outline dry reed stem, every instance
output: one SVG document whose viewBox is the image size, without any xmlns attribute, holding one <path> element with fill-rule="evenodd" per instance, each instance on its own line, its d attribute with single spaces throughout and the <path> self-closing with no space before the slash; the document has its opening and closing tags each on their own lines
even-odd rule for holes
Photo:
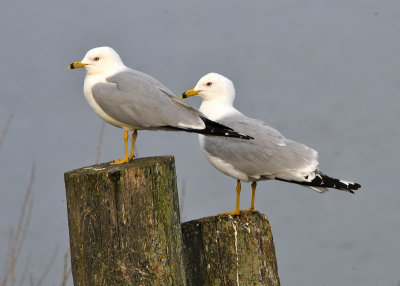
<svg viewBox="0 0 400 286">
<path fill-rule="evenodd" d="M 65 286 L 69 277 L 71 273 L 71 267 L 68 268 L 68 260 L 70 251 L 69 247 L 64 255 L 64 265 L 63 278 L 62 282 L 60 286 Z"/>
<path fill-rule="evenodd" d="M 9 116 L 4 129 L 3 130 L 0 137 L 0 149 L 2 145 L 8 130 L 11 124 L 12 118 L 13 120 L 14 113 L 11 113 Z"/>
<path fill-rule="evenodd" d="M 27 260 L 26 261 L 23 272 L 21 273 L 23 273 L 20 279 L 20 281 L 19 286 L 22 286 L 26 279 L 28 272 L 29 266 L 31 259 L 31 255 L 29 255 Z"/>
<path fill-rule="evenodd" d="M 27 190 L 26 191 L 20 213 L 15 234 L 11 229 L 10 233 L 9 244 L 7 253 L 7 257 L 4 276 L 0 286 L 6 286 L 8 282 L 9 277 L 11 276 L 11 286 L 14 286 L 16 281 L 15 272 L 15 267 L 26 237 L 26 232 L 29 225 L 33 206 L 33 201 L 31 197 L 31 194 L 35 177 L 35 171 L 36 167 L 34 162 L 32 165 L 30 178 Z"/>
<path fill-rule="evenodd" d="M 43 283 L 47 275 L 54 263 L 54 261 L 58 251 L 58 247 L 56 247 L 50 260 L 49 261 L 49 262 L 42 274 L 39 280 L 36 284 L 36 286 L 41 286 Z"/>
</svg>

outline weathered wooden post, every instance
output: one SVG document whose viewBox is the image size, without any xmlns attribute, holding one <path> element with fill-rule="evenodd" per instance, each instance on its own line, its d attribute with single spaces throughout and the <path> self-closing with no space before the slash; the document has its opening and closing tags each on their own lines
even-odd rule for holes
<svg viewBox="0 0 400 286">
<path fill-rule="evenodd" d="M 277 269 L 277 265 L 273 240 L 270 225 L 265 215 L 257 213 L 243 213 L 239 216 L 221 215 L 187 222 L 182 224 L 182 232 L 184 244 L 184 255 L 187 284 L 192 286 L 245 285 L 271 285 L 276 286 L 280 285 Z"/>
<path fill-rule="evenodd" d="M 75 286 L 88 285 L 175 285 L 201 286 L 260 285 L 279 285 L 276 259 L 271 230 L 266 216 L 259 213 L 243 213 L 239 216 L 219 215 L 180 224 L 174 158 L 170 156 L 137 159 L 130 163 L 121 165 L 100 164 L 75 170 L 65 173 L 65 178 L 73 278 Z"/>
<path fill-rule="evenodd" d="M 73 278 L 75 286 L 91 285 L 186 285 L 182 254 L 182 243 L 174 159 L 172 156 L 137 159 L 130 163 L 119 165 L 102 164 L 75 170 L 65 173 L 65 178 Z"/>
</svg>

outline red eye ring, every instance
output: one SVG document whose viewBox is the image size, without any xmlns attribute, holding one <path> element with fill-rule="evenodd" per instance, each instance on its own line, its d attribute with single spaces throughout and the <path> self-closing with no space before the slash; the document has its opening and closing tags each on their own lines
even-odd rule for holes
<svg viewBox="0 0 400 286">
<path fill-rule="evenodd" d="M 205 85 L 210 86 L 212 85 L 212 82 L 209 82 Z"/>
<path fill-rule="evenodd" d="M 97 57 L 96 57 L 92 60 L 97 61 L 101 58 Z"/>
</svg>

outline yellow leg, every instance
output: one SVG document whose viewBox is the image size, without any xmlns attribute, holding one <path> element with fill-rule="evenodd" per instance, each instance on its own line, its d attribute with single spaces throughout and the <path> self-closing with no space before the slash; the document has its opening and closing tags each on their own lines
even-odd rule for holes
<svg viewBox="0 0 400 286">
<path fill-rule="evenodd" d="M 129 135 L 127 130 L 124 130 L 124 135 L 125 151 L 125 157 L 121 159 L 117 160 L 115 160 L 109 164 L 113 165 L 122 164 L 128 162 L 128 143 Z"/>
<path fill-rule="evenodd" d="M 223 214 L 236 215 L 240 215 L 240 196 L 241 188 L 241 184 L 240 180 L 237 180 L 236 193 L 236 207 L 234 211 L 232 212 L 223 213 Z"/>
<path fill-rule="evenodd" d="M 249 209 L 247 210 L 242 211 L 244 212 L 254 212 L 254 207 L 255 195 L 257 184 L 257 182 L 253 182 L 251 185 L 252 191 L 252 196 L 251 205 Z"/>
<path fill-rule="evenodd" d="M 129 161 L 133 159 L 134 157 L 134 151 L 136 139 L 138 134 L 136 128 L 132 134 L 132 141 L 131 150 L 130 154 L 128 158 Z"/>
</svg>

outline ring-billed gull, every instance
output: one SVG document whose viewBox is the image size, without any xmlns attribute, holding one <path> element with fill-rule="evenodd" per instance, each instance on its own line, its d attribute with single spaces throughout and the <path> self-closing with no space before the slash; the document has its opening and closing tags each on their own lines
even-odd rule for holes
<svg viewBox="0 0 400 286">
<path fill-rule="evenodd" d="M 318 170 L 317 152 L 303 144 L 287 139 L 275 129 L 260 120 L 247 117 L 232 106 L 235 96 L 235 91 L 232 81 L 218 73 L 210 73 L 201 78 L 194 88 L 183 93 L 181 98 L 199 95 L 203 100 L 199 110 L 210 119 L 230 127 L 239 132 L 243 132 L 255 139 L 247 141 L 228 138 L 209 138 L 199 135 L 199 141 L 204 154 L 212 165 L 225 174 L 237 179 L 236 189 L 237 193 L 235 211 L 227 213 L 234 215 L 240 214 L 240 201 L 241 181 L 251 182 L 252 194 L 251 207 L 245 211 L 253 212 L 257 181 L 273 179 L 299 184 L 317 191 L 321 193 L 326 191 L 326 188 L 333 188 L 346 191 L 351 193 L 361 187 L 359 184 L 329 177 Z"/>
<path fill-rule="evenodd" d="M 170 90 L 157 80 L 149 75 L 129 68 L 124 65 L 119 55 L 111 47 L 98 47 L 88 51 L 82 61 L 72 63 L 68 69 L 86 68 L 86 76 L 84 84 L 84 95 L 90 105 L 98 116 L 110 124 L 124 129 L 125 157 L 119 160 L 115 160 L 112 164 L 119 164 L 127 162 L 134 157 L 134 148 L 138 130 L 161 130 L 194 132 L 201 134 L 249 139 L 250 137 L 236 132 L 232 129 L 210 120 L 198 111 L 185 102 L 174 96 Z M 128 155 L 128 133 L 133 130 L 131 151 Z"/>
</svg>

